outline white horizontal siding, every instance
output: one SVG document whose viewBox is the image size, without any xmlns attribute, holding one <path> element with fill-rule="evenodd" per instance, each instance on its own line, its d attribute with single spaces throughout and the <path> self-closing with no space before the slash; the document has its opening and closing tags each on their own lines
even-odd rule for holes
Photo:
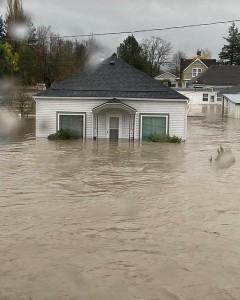
<svg viewBox="0 0 240 300">
<path fill-rule="evenodd" d="M 136 119 L 136 130 L 135 134 L 136 138 L 139 138 L 140 128 L 139 129 L 140 123 L 139 114 L 169 114 L 169 134 L 178 136 L 184 139 L 186 138 L 186 120 L 187 102 L 165 102 L 149 101 L 143 102 L 145 101 L 138 101 L 136 104 L 136 101 L 123 101 L 127 104 L 137 109 L 138 113 Z"/>
<path fill-rule="evenodd" d="M 46 137 L 50 134 L 56 132 L 57 128 L 57 112 L 80 113 L 86 113 L 86 138 L 93 138 L 93 122 L 92 109 L 97 106 L 107 101 L 105 100 L 87 100 L 69 99 L 71 100 L 63 99 L 41 99 L 36 100 L 37 114 L 36 126 L 37 128 L 36 133 L 38 137 Z M 186 102 L 181 102 L 173 101 L 173 102 L 150 100 L 121 100 L 125 103 L 136 109 L 137 111 L 135 122 L 135 138 L 139 138 L 139 114 L 169 114 L 169 135 L 176 135 L 183 138 L 186 138 Z M 106 124 L 107 114 L 122 114 L 122 138 L 129 138 L 129 114 L 123 110 L 106 109 L 100 112 L 98 120 L 99 132 L 98 130 L 99 137 L 106 137 Z"/>
<path fill-rule="evenodd" d="M 236 104 L 230 101 L 228 101 L 228 116 L 234 118 L 240 118 L 240 105 L 236 105 Z"/>
<path fill-rule="evenodd" d="M 93 120 L 92 113 L 92 109 L 97 106 L 107 101 L 99 100 L 72 100 L 42 99 L 37 101 L 37 119 L 36 123 L 37 131 L 37 137 L 46 137 L 50 134 L 56 132 L 57 128 L 57 112 L 86 113 L 86 137 L 92 137 L 93 128 L 92 125 Z"/>
<path fill-rule="evenodd" d="M 107 133 L 106 120 L 106 115 L 105 111 L 101 112 L 100 112 L 98 116 L 98 137 L 101 138 L 106 138 L 107 136 L 106 131 Z"/>
<path fill-rule="evenodd" d="M 190 102 L 188 103 L 191 105 L 208 104 L 221 104 L 221 101 L 218 101 L 217 98 L 217 91 L 213 92 L 209 91 L 203 91 L 199 90 L 193 91 L 185 91 L 187 90 L 181 91 L 180 89 L 176 91 L 180 92 L 179 93 L 189 98 Z M 203 101 L 203 94 L 208 94 L 208 101 Z M 212 103 L 211 99 L 211 96 L 214 96 L 214 100 Z"/>
</svg>

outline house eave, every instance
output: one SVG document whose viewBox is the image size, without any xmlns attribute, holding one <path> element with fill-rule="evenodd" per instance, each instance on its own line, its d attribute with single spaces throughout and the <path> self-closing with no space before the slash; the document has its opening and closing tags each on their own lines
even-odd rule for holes
<svg viewBox="0 0 240 300">
<path fill-rule="evenodd" d="M 51 100 L 49 99 L 56 100 L 78 100 L 110 100 L 114 98 L 112 97 L 56 97 L 38 96 L 33 96 L 34 100 L 46 100 L 44 99 Z M 125 100 L 136 101 L 134 100 L 143 101 L 152 101 L 171 102 L 187 102 L 188 100 L 188 98 L 184 99 L 177 99 L 179 98 L 173 99 L 169 98 L 167 99 L 163 99 L 145 98 L 124 98 L 118 97 L 119 100 L 127 101 Z"/>
</svg>

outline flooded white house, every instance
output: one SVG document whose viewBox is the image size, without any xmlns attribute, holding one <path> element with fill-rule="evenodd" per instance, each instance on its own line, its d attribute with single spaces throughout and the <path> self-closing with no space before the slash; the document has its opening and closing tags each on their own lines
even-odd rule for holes
<svg viewBox="0 0 240 300">
<path fill-rule="evenodd" d="M 94 68 L 86 70 L 78 75 L 74 76 L 51 88 L 38 94 L 34 97 L 36 101 L 36 137 L 45 137 L 62 129 L 75 132 L 81 137 L 98 139 L 96 138 L 119 139 L 123 138 L 131 140 L 146 138 L 152 135 L 174 135 L 186 139 L 187 109 L 188 98 L 184 96 L 124 62 L 114 54 L 112 56 L 101 62 Z"/>
</svg>

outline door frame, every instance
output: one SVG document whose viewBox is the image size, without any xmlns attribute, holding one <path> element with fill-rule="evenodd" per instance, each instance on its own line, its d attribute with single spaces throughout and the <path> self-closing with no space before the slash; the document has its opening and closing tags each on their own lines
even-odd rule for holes
<svg viewBox="0 0 240 300">
<path fill-rule="evenodd" d="M 109 140 L 110 136 L 110 127 L 109 129 L 110 123 L 110 117 L 118 117 L 119 119 L 119 124 L 118 139 L 121 138 L 122 138 L 122 115 L 120 114 L 108 114 L 106 117 L 106 138 L 108 138 Z"/>
</svg>

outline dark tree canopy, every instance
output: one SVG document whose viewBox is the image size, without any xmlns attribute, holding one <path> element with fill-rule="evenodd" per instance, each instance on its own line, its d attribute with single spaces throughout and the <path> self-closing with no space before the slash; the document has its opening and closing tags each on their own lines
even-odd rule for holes
<svg viewBox="0 0 240 300">
<path fill-rule="evenodd" d="M 240 35 L 238 31 L 238 28 L 236 27 L 234 22 L 233 22 L 229 29 L 229 33 L 228 37 L 224 37 L 224 39 L 228 42 L 222 48 L 221 52 L 219 53 L 219 57 L 222 61 L 224 64 L 233 65 L 239 65 L 240 63 Z"/>
<path fill-rule="evenodd" d="M 167 42 L 159 37 L 154 37 L 143 39 L 141 43 L 139 44 L 133 35 L 127 37 L 120 45 L 117 49 L 118 56 L 122 59 L 127 63 L 144 72 L 153 77 L 157 76 L 160 72 L 160 68 L 165 64 L 170 55 L 172 46 L 169 42 Z"/>
<path fill-rule="evenodd" d="M 121 43 L 117 49 L 118 56 L 124 61 L 129 64 L 138 69 L 145 72 L 147 70 L 148 64 L 148 63 L 145 57 L 143 56 L 141 47 L 133 35 L 129 36 Z"/>
</svg>

